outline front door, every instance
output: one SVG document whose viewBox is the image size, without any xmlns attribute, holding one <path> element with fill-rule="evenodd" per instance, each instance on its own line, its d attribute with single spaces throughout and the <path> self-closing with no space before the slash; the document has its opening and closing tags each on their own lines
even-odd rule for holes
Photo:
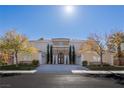
<svg viewBox="0 0 124 93">
<path fill-rule="evenodd" d="M 58 56 L 58 64 L 64 64 L 64 54 L 63 53 L 59 53 Z"/>
</svg>

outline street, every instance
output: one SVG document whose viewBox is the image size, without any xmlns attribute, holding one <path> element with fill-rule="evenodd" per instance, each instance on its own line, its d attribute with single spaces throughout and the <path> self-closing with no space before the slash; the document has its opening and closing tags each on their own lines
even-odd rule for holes
<svg viewBox="0 0 124 93">
<path fill-rule="evenodd" d="M 41 74 L 35 73 L 37 74 L 21 74 L 17 75 L 1 76 L 0 79 L 0 87 L 7 88 L 5 87 L 10 88 L 123 88 L 124 86 L 124 85 L 122 85 L 116 82 L 117 81 L 110 78 L 94 77 L 89 76 L 85 75 L 81 75 L 67 74 Z"/>
</svg>

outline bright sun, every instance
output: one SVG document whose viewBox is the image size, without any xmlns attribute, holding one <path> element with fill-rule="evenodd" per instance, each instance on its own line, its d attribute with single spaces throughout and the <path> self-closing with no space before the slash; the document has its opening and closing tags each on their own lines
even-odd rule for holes
<svg viewBox="0 0 124 93">
<path fill-rule="evenodd" d="M 72 6 L 65 6 L 65 11 L 70 14 L 74 12 L 74 7 Z"/>
</svg>

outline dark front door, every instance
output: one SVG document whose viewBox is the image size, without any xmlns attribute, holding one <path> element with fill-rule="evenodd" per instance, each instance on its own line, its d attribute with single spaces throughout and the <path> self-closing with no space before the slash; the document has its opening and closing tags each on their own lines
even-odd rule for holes
<svg viewBox="0 0 124 93">
<path fill-rule="evenodd" d="M 59 53 L 58 56 L 58 64 L 64 64 L 64 54 L 63 53 Z"/>
</svg>

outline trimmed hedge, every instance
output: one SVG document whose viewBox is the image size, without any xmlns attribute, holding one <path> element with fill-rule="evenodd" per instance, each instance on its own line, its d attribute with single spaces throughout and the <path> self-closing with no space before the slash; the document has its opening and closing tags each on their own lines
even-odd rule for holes
<svg viewBox="0 0 124 93">
<path fill-rule="evenodd" d="M 32 65 L 37 66 L 39 65 L 39 60 L 33 60 L 32 63 Z"/>
<path fill-rule="evenodd" d="M 91 70 L 107 70 L 105 71 L 110 70 L 116 70 L 114 71 L 119 70 L 124 70 L 124 67 L 118 67 L 107 65 L 106 64 L 102 66 L 98 65 L 88 65 L 87 68 Z"/>
<path fill-rule="evenodd" d="M 14 65 L 16 64 L 12 65 L 0 66 L 0 70 L 32 70 L 36 68 L 38 66 L 35 65 L 23 63 L 19 63 L 21 64 L 18 64 L 18 66 Z"/>
<path fill-rule="evenodd" d="M 0 60 L 0 66 L 6 66 L 8 64 L 4 62 L 5 61 Z"/>
<path fill-rule="evenodd" d="M 87 66 L 88 64 L 88 60 L 87 62 L 86 60 L 82 62 L 82 66 Z"/>
</svg>

